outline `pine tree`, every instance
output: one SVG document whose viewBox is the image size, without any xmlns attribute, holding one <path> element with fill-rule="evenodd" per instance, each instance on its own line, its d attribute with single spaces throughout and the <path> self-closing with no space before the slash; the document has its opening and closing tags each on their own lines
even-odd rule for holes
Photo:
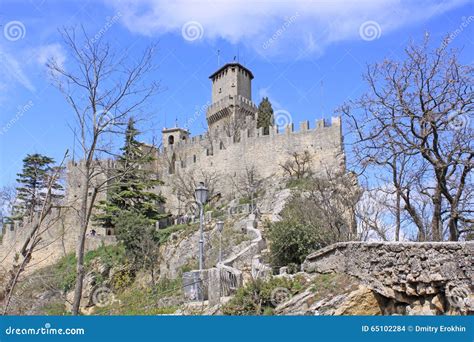
<svg viewBox="0 0 474 342">
<path fill-rule="evenodd" d="M 133 118 L 130 118 L 125 135 L 125 144 L 121 149 L 122 153 L 118 160 L 116 172 L 116 181 L 111 186 L 107 196 L 107 200 L 100 202 L 98 207 L 102 210 L 100 214 L 95 215 L 95 220 L 100 222 L 103 226 L 110 227 L 115 226 L 115 220 L 124 212 L 130 212 L 142 215 L 152 222 L 156 222 L 162 216 L 159 210 L 159 205 L 165 201 L 161 196 L 150 190 L 161 183 L 150 170 L 143 167 L 152 162 L 154 158 L 143 148 L 143 144 L 138 141 L 137 137 L 140 133 L 135 127 L 135 122 Z"/>
<path fill-rule="evenodd" d="M 23 165 L 22 172 L 17 174 L 17 181 L 19 185 L 17 188 L 17 203 L 13 209 L 13 219 L 21 219 L 25 217 L 32 218 L 34 213 L 40 210 L 45 198 L 46 194 L 52 174 L 58 169 L 54 165 L 54 159 L 40 154 L 28 154 L 23 160 Z M 53 199 L 58 199 L 63 197 L 63 188 L 57 181 L 51 185 Z"/>
<path fill-rule="evenodd" d="M 264 129 L 264 134 L 269 134 L 269 127 L 274 125 L 273 124 L 273 109 L 271 103 L 268 98 L 269 97 L 264 97 L 260 103 L 258 107 L 257 128 L 259 128 L 263 127 Z"/>
</svg>

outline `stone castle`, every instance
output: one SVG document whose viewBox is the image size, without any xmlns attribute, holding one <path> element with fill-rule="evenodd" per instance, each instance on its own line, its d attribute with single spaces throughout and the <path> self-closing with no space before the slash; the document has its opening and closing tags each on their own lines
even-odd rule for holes
<svg viewBox="0 0 474 342">
<path fill-rule="evenodd" d="M 291 115 L 285 111 L 275 111 L 275 125 L 268 130 L 257 128 L 258 110 L 252 99 L 251 90 L 253 75 L 251 71 L 239 63 L 227 63 L 210 76 L 212 83 L 212 103 L 208 106 L 206 116 L 209 130 L 203 135 L 192 137 L 187 129 L 179 127 L 165 128 L 162 132 L 162 148 L 156 151 L 156 169 L 159 179 L 164 180 L 164 186 L 160 187 L 163 194 L 167 200 L 167 209 L 174 213 L 179 213 L 188 198 L 179 192 L 181 187 L 175 185 L 189 177 L 196 181 L 212 179 L 216 180 L 212 187 L 227 199 L 232 199 L 236 193 L 235 179 L 242 176 L 250 168 L 263 179 L 282 178 L 284 172 L 281 166 L 291 158 L 292 154 L 307 152 L 311 157 L 311 168 L 313 172 L 322 172 L 326 170 L 337 170 L 344 171 L 345 165 L 340 118 L 335 118 L 329 123 L 318 119 L 313 127 L 307 120 L 299 123 L 299 131 L 295 130 Z M 276 126 L 283 121 L 284 127 Z"/>
<path fill-rule="evenodd" d="M 323 173 L 327 170 L 345 171 L 345 162 L 340 118 L 332 118 L 330 124 L 323 120 L 316 120 L 314 126 L 307 121 L 301 122 L 297 131 L 288 112 L 283 112 L 283 120 L 279 116 L 279 111 L 275 111 L 275 124 L 267 130 L 257 128 L 258 110 L 251 97 L 252 71 L 236 62 L 224 65 L 210 76 L 212 83 L 212 102 L 207 108 L 206 116 L 209 130 L 204 134 L 192 137 L 187 129 L 180 127 L 164 128 L 162 132 L 162 145 L 158 147 L 143 145 L 155 158 L 152 164 L 148 166 L 164 184 L 156 189 L 167 199 L 163 209 L 174 216 L 181 215 L 187 210 L 186 206 L 193 201 L 193 191 L 196 184 L 202 181 L 220 198 L 229 201 L 237 196 L 236 179 L 243 176 L 247 170 L 252 169 L 260 178 L 270 180 L 267 184 L 276 184 L 285 177 L 282 165 L 290 160 L 295 153 L 306 153 L 311 157 L 310 162 L 311 171 L 315 173 Z M 63 206 L 54 209 L 49 218 L 51 227 L 48 231 L 48 241 L 40 242 L 44 245 L 39 257 L 47 261 L 74 250 L 78 232 L 73 228 L 78 226 L 76 206 L 80 191 L 79 175 L 81 162 L 69 162 L 67 169 L 67 191 Z M 30 234 L 27 223 L 17 222 L 13 225 L 4 227 L 3 241 L 0 245 L 0 256 L 5 262 L 5 266 L 23 248 Z M 92 249 L 103 242 L 109 243 L 113 230 L 100 230 L 101 242 L 89 237 L 88 245 Z M 113 169 L 116 164 L 113 160 L 100 161 L 105 170 Z M 106 178 L 105 175 L 98 175 L 96 182 L 100 182 Z M 96 200 L 105 199 L 106 195 L 103 191 Z M 278 125 L 282 120 L 286 125 Z"/>
</svg>

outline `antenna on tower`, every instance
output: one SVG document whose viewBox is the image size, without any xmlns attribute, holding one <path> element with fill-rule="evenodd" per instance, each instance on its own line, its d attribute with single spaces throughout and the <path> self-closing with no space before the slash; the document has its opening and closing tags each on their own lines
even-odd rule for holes
<svg viewBox="0 0 474 342">
<path fill-rule="evenodd" d="M 218 49 L 217 52 L 217 65 L 219 68 L 220 64 L 220 49 Z"/>
</svg>

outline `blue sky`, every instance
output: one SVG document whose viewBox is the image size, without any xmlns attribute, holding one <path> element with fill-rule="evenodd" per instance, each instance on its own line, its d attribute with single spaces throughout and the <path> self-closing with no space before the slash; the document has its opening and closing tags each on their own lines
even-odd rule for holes
<svg viewBox="0 0 474 342">
<path fill-rule="evenodd" d="M 206 126 L 204 114 L 196 115 L 210 100 L 210 82 L 208 77 L 218 66 L 217 50 L 220 64 L 234 60 L 234 56 L 254 73 L 252 96 L 257 105 L 262 96 L 269 96 L 275 108 L 289 112 L 294 123 L 307 119 L 313 124 L 317 118 L 330 118 L 336 108 L 348 100 L 356 98 L 366 90 L 361 77 L 367 65 L 387 58 L 402 58 L 404 47 L 410 39 L 420 41 L 428 30 L 435 45 L 447 34 L 452 34 L 451 47 L 462 49 L 462 62 L 473 63 L 474 52 L 474 6 L 472 1 L 397 1 L 391 0 L 367 1 L 204 1 L 164 1 L 160 0 L 122 1 L 80 1 L 38 0 L 10 1 L 0 0 L 0 185 L 12 185 L 26 153 L 42 153 L 60 160 L 66 149 L 73 146 L 73 135 L 70 127 L 74 125 L 73 114 L 60 92 L 51 85 L 43 63 L 53 56 L 68 68 L 72 60 L 63 47 L 57 28 L 82 24 L 92 36 L 99 34 L 120 52 L 130 47 L 129 59 L 137 59 L 148 44 L 159 42 L 155 61 L 159 68 L 150 76 L 161 83 L 162 91 L 151 100 L 148 109 L 153 113 L 150 122 L 140 128 L 144 131 L 143 139 L 149 141 L 166 126 L 189 123 L 192 134 L 202 133 Z"/>
</svg>

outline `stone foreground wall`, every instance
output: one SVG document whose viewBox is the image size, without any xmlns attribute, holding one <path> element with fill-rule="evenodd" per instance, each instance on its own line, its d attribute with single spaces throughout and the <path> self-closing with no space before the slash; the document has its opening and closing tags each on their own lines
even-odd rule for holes
<svg viewBox="0 0 474 342">
<path fill-rule="evenodd" d="M 474 311 L 473 285 L 474 269 L 474 242 L 431 242 L 427 243 L 409 242 L 404 243 L 386 242 L 346 242 L 332 245 L 308 256 L 302 267 L 305 272 L 312 273 L 344 273 L 354 276 L 362 281 L 367 286 L 384 297 L 394 299 L 399 302 L 410 303 L 421 298 L 432 298 L 438 296 L 437 300 L 445 309 L 449 307 L 458 309 L 462 311 Z"/>
</svg>

